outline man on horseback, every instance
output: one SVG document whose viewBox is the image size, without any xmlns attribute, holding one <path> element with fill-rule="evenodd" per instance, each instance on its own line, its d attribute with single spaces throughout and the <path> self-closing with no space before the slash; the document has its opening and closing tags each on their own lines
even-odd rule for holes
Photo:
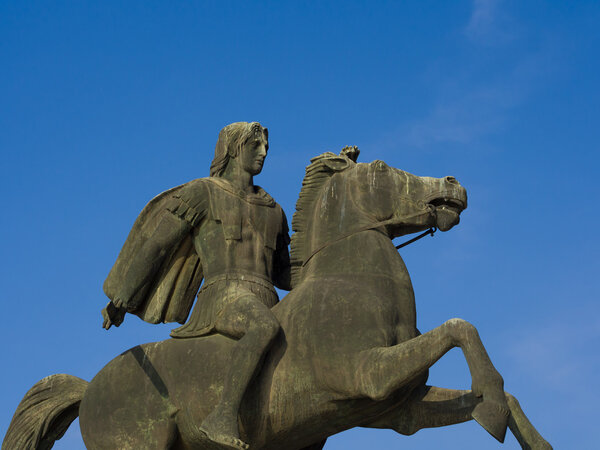
<svg viewBox="0 0 600 450">
<path fill-rule="evenodd" d="M 126 311 L 152 323 L 177 321 L 185 322 L 202 279 L 204 283 L 189 321 L 171 332 L 172 337 L 182 339 L 220 333 L 238 340 L 233 347 L 229 372 L 225 376 L 220 402 L 199 427 L 212 440 L 234 450 L 249 448 L 239 437 L 238 422 L 238 409 L 245 391 L 260 365 L 265 354 L 281 328 L 270 308 L 279 301 L 274 286 L 290 291 L 289 235 L 286 218 L 280 206 L 261 188 L 253 184 L 253 177 L 261 172 L 268 148 L 268 131 L 259 124 L 241 122 L 229 125 L 220 131 L 209 178 L 198 179 L 160 194 L 146 206 L 136 221 L 119 256 L 104 285 L 105 292 L 111 300 L 103 312 L 105 329 L 121 325 Z"/>
</svg>

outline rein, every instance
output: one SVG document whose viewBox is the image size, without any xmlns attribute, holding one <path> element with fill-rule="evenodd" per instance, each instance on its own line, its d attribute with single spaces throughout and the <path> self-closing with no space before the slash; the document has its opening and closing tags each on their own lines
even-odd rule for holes
<svg viewBox="0 0 600 450">
<path fill-rule="evenodd" d="M 396 249 L 399 249 L 413 243 L 429 234 L 432 238 L 437 230 L 438 229 L 435 227 L 431 227 L 431 228 L 427 230 L 421 234 L 399 245 L 395 246 Z"/>
<path fill-rule="evenodd" d="M 391 219 L 362 227 L 345 234 L 331 241 L 329 241 L 320 246 L 311 253 L 307 259 L 303 262 L 301 267 L 303 267 L 319 252 L 331 245 L 354 235 L 361 232 L 379 228 L 388 225 L 398 225 L 410 219 L 426 214 L 428 215 L 432 213 L 432 207 L 429 207 L 428 211 L 417 213 L 399 218 Z M 416 241 L 429 234 L 433 237 L 434 233 L 437 231 L 437 227 L 432 227 L 418 236 L 403 243 L 395 247 L 397 249 L 404 247 Z"/>
</svg>

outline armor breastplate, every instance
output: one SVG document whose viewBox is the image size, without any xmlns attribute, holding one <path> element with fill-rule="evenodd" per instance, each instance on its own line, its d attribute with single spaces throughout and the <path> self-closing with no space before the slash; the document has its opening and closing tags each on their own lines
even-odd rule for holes
<svg viewBox="0 0 600 450">
<path fill-rule="evenodd" d="M 199 251 L 206 278 L 224 273 L 242 272 L 253 273 L 272 280 L 273 255 L 277 245 L 278 236 L 281 232 L 282 214 L 280 207 L 262 190 L 263 195 L 256 194 L 245 195 L 223 180 L 210 178 L 211 182 L 207 183 L 210 200 L 210 210 L 197 231 L 195 238 L 196 247 Z"/>
</svg>

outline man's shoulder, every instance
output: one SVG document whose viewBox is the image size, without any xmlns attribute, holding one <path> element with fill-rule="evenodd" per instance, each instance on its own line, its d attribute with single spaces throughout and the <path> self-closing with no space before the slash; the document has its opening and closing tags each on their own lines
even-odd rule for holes
<svg viewBox="0 0 600 450">
<path fill-rule="evenodd" d="M 205 179 L 195 179 L 166 192 L 171 193 L 165 203 L 165 208 L 172 213 L 188 222 L 193 226 L 198 225 L 207 212 L 209 205 L 209 196 L 206 187 L 206 183 Z"/>
<path fill-rule="evenodd" d="M 199 178 L 190 181 L 179 186 L 173 189 L 173 195 L 180 198 L 189 200 L 193 199 L 197 199 L 204 198 L 211 193 L 208 192 L 207 185 L 211 183 L 209 183 L 207 178 Z"/>
<path fill-rule="evenodd" d="M 217 194 L 217 195 L 221 194 L 227 197 L 233 197 L 245 202 L 259 206 L 264 206 L 273 207 L 278 206 L 271 196 L 259 186 L 255 185 L 254 188 L 254 193 L 248 193 L 238 188 L 225 179 L 218 177 L 211 177 L 204 179 L 207 183 L 207 186 L 210 186 L 211 195 Z"/>
<path fill-rule="evenodd" d="M 154 206 L 164 200 L 174 197 L 185 197 L 194 196 L 194 194 L 203 195 L 206 190 L 204 186 L 206 185 L 206 178 L 198 178 L 200 179 L 195 179 L 188 182 L 174 187 L 162 192 L 150 200 L 146 206 L 146 208 Z"/>
<path fill-rule="evenodd" d="M 210 179 L 208 178 L 197 178 L 181 185 L 179 187 L 188 189 L 192 190 L 197 189 L 205 189 Z"/>
<path fill-rule="evenodd" d="M 257 185 L 256 184 L 255 189 L 257 198 L 261 199 L 267 206 L 275 207 L 276 208 L 281 209 L 280 205 L 274 200 L 272 196 L 268 193 L 261 187 Z"/>
</svg>

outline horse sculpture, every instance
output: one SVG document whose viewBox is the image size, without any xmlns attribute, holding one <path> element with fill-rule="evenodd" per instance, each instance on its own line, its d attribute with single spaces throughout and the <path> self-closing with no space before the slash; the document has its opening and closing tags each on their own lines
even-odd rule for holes
<svg viewBox="0 0 600 450">
<path fill-rule="evenodd" d="M 445 426 L 474 419 L 502 443 L 508 426 L 523 448 L 552 448 L 528 421 L 515 398 L 503 391 L 503 380 L 491 362 L 475 328 L 464 320 L 452 319 L 422 335 L 416 327 L 415 300 L 408 271 L 390 239 L 434 226 L 445 232 L 457 224 L 467 203 L 466 190 L 452 177 L 439 178 L 418 177 L 386 165 L 383 161 L 357 164 L 353 158 L 326 153 L 310 160 L 293 220 L 291 251 L 294 289 L 272 309 L 283 328 L 246 395 L 239 416 L 241 438 L 254 450 L 285 449 L 320 450 L 328 436 L 356 426 L 391 429 L 408 436 L 423 428 Z M 37 382 L 18 407 L 1 449 L 48 449 L 79 414 L 82 435 L 87 449 L 219 449 L 196 428 L 218 402 L 233 340 L 220 334 L 205 337 L 149 343 L 127 350 L 102 369 L 90 383 L 69 375 L 54 375 Z M 472 375 L 472 390 L 450 390 L 426 385 L 429 367 L 453 347 L 461 347 Z"/>
</svg>

